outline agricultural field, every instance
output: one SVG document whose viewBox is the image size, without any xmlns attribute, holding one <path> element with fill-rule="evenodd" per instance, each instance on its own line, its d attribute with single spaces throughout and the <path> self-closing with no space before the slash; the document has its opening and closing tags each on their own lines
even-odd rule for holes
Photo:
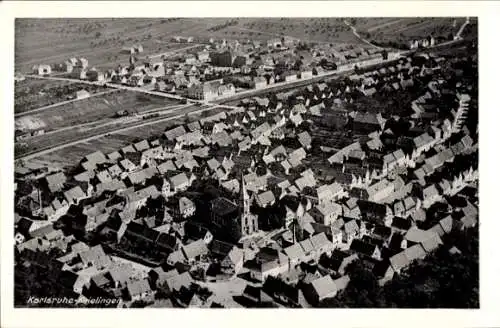
<svg viewBox="0 0 500 328">
<path fill-rule="evenodd" d="M 106 90 L 103 86 L 91 85 L 81 83 L 64 81 L 28 79 L 15 83 L 14 94 L 14 113 L 18 114 L 42 107 L 52 105 L 70 99 L 74 99 L 76 96 L 76 92 L 83 89 L 87 91 L 91 94 L 102 92 Z"/>
<path fill-rule="evenodd" d="M 16 130 L 26 131 L 44 129 L 45 132 L 66 127 L 93 122 L 100 120 L 113 118 L 118 111 L 128 111 L 129 114 L 138 113 L 156 108 L 177 105 L 178 101 L 131 91 L 118 91 L 80 100 L 58 106 L 52 107 L 32 115 L 28 115 L 17 118 L 15 122 Z"/>
<path fill-rule="evenodd" d="M 87 128 L 63 129 L 56 132 L 34 137 L 16 145 L 16 157 L 22 156 L 30 153 L 34 151 L 39 151 L 54 146 L 80 140 L 87 138 L 93 138 L 86 141 L 75 144 L 38 157 L 34 160 L 43 162 L 54 163 L 61 166 L 67 166 L 80 160 L 86 155 L 91 152 L 91 149 L 100 150 L 107 153 L 117 150 L 129 144 L 143 139 L 147 139 L 161 136 L 164 131 L 170 128 L 183 123 L 200 119 L 202 115 L 198 113 L 187 116 L 186 115 L 194 110 L 198 110 L 198 107 L 189 106 L 161 116 L 160 118 L 154 118 L 147 120 L 134 119 L 129 121 L 113 120 L 104 125 L 97 125 L 92 128 Z M 218 113 L 225 109 L 219 108 L 214 108 L 202 114 L 204 117 Z M 117 133 L 107 134 L 109 131 L 130 127 L 126 130 Z M 98 138 L 91 137 L 102 135 Z M 141 125 L 143 122 L 148 124 Z"/>
<path fill-rule="evenodd" d="M 374 43 L 383 46 L 388 46 L 401 48 L 405 48 L 409 47 L 409 42 L 416 39 L 420 39 L 432 35 L 437 42 L 442 42 L 452 40 L 455 33 L 457 33 L 460 27 L 465 21 L 465 17 L 460 18 L 450 17 L 418 17 L 412 18 L 394 17 L 392 18 L 354 18 L 349 20 L 356 28 L 360 35 Z"/>
<path fill-rule="evenodd" d="M 144 56 L 157 54 L 186 47 L 186 44 L 168 42 L 174 35 L 211 37 L 211 32 L 206 29 L 227 20 L 223 18 L 201 20 L 194 18 L 172 18 L 168 19 L 144 18 L 101 18 L 79 19 L 75 18 L 67 19 L 31 19 L 17 19 L 15 26 L 15 67 L 17 71 L 30 71 L 33 65 L 44 63 L 50 64 L 63 62 L 69 58 L 83 56 L 89 60 L 89 65 L 104 69 L 115 67 L 119 62 L 125 62 L 129 59 L 127 54 L 120 54 L 121 47 L 130 46 L 139 43 L 144 47 Z"/>
<path fill-rule="evenodd" d="M 15 29 L 15 67 L 17 71 L 29 72 L 33 65 L 61 63 L 70 58 L 83 56 L 88 59 L 90 66 L 103 69 L 114 68 L 119 63 L 126 63 L 129 55 L 119 52 L 124 47 L 139 43 L 144 47 L 143 56 L 150 56 L 184 48 L 190 44 L 170 42 L 173 36 L 191 36 L 199 40 L 206 40 L 210 38 L 247 40 L 248 39 L 264 41 L 274 37 L 287 35 L 310 41 L 340 43 L 360 43 L 340 18 L 320 18 L 316 19 L 290 18 L 207 18 L 203 19 L 193 18 L 172 18 L 168 19 L 138 18 L 126 18 L 114 19 L 110 18 L 72 19 L 31 19 L 17 19 Z"/>
<path fill-rule="evenodd" d="M 352 33 L 350 28 L 344 23 L 342 18 L 252 18 L 245 18 L 240 21 L 241 28 L 252 30 L 255 32 L 260 32 L 268 38 L 279 36 L 289 36 L 310 42 L 329 43 L 348 43 L 357 44 L 362 42 Z"/>
</svg>

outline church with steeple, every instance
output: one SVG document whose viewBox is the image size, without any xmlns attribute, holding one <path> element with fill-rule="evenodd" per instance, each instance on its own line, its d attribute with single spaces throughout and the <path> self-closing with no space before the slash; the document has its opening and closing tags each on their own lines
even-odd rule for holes
<svg viewBox="0 0 500 328">
<path fill-rule="evenodd" d="M 250 212 L 250 207 L 253 202 L 254 198 L 249 196 L 243 176 L 242 181 L 241 196 L 242 200 L 243 208 L 240 219 L 241 223 L 240 224 L 241 226 L 242 236 L 247 236 L 252 234 L 258 232 L 258 217 Z"/>
<path fill-rule="evenodd" d="M 242 238 L 253 234 L 258 231 L 258 217 L 252 213 L 251 214 L 250 208 L 253 201 L 253 195 L 250 197 L 244 181 L 242 178 L 241 186 L 240 199 L 241 204 L 238 204 L 224 197 L 219 197 L 211 201 L 211 222 L 217 230 L 216 235 L 223 236 L 232 241 L 237 242 Z"/>
</svg>

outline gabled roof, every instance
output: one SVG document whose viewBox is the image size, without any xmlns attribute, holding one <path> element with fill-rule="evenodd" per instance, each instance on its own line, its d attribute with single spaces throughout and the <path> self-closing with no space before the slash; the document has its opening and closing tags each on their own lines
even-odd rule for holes
<svg viewBox="0 0 500 328">
<path fill-rule="evenodd" d="M 85 193 L 83 191 L 80 187 L 81 186 L 76 186 L 71 189 L 64 192 L 64 195 L 67 201 L 69 202 L 73 202 L 74 200 L 78 200 L 86 197 Z"/>
<path fill-rule="evenodd" d="M 164 133 L 165 137 L 169 140 L 174 140 L 178 137 L 185 134 L 186 132 L 185 127 L 181 125 L 177 127 L 169 130 Z"/>
<path fill-rule="evenodd" d="M 103 163 L 107 161 L 106 156 L 100 151 L 96 151 L 86 156 L 85 159 L 89 162 L 96 164 Z"/>
<path fill-rule="evenodd" d="M 302 241 L 301 240 L 300 244 L 303 250 L 306 254 L 310 252 L 314 251 L 314 247 L 310 239 L 307 239 Z"/>
<path fill-rule="evenodd" d="M 143 279 L 141 280 L 134 280 L 127 283 L 127 290 L 130 296 L 140 295 L 144 293 L 147 293 L 152 291 L 149 283 L 147 279 Z"/>
<path fill-rule="evenodd" d="M 453 228 L 453 219 L 449 214 L 448 216 L 444 218 L 439 221 L 439 224 L 445 233 L 450 233 Z"/>
<path fill-rule="evenodd" d="M 89 265 L 90 264 L 95 267 L 107 267 L 111 263 L 111 259 L 109 257 L 104 251 L 101 245 L 96 246 L 92 247 L 87 250 L 81 251 L 79 254 L 80 258 L 85 265 Z"/>
<path fill-rule="evenodd" d="M 50 190 L 54 192 L 55 191 L 60 190 L 62 186 L 66 181 L 66 177 L 63 172 L 59 172 L 51 175 L 46 176 L 45 179 L 48 185 Z"/>
<path fill-rule="evenodd" d="M 166 283 L 167 285 L 171 290 L 178 291 L 183 287 L 188 289 L 193 281 L 193 280 L 191 276 L 188 271 L 185 272 L 181 274 L 175 275 L 174 275 L 166 279 Z"/>
<path fill-rule="evenodd" d="M 433 231 L 432 232 L 432 236 L 428 238 L 424 241 L 421 244 L 424 250 L 428 253 L 433 251 L 439 247 L 442 243 L 442 241 L 438 234 Z"/>
<path fill-rule="evenodd" d="M 138 151 L 143 151 L 149 149 L 149 144 L 147 140 L 142 140 L 134 144 L 135 149 Z"/>
<path fill-rule="evenodd" d="M 211 159 L 207 161 L 207 164 L 209 168 L 213 171 L 217 170 L 218 167 L 219 169 L 220 164 L 215 158 L 211 158 Z"/>
<path fill-rule="evenodd" d="M 174 176 L 169 179 L 171 183 L 172 183 L 174 187 L 178 187 L 182 185 L 182 184 L 186 184 L 189 183 L 189 179 L 188 179 L 186 174 L 184 172 Z"/>
<path fill-rule="evenodd" d="M 193 259 L 199 256 L 203 255 L 208 254 L 208 249 L 206 245 L 203 240 L 199 239 L 199 240 L 193 242 L 189 244 L 182 247 L 182 250 L 187 259 Z"/>
<path fill-rule="evenodd" d="M 297 135 L 298 139 L 298 140 L 303 147 L 308 147 L 311 145 L 312 139 L 310 135 L 307 131 L 303 131 L 305 132 L 302 132 Z"/>
<path fill-rule="evenodd" d="M 330 276 L 331 275 L 326 275 L 311 282 L 311 286 L 312 286 L 316 294 L 318 295 L 319 299 L 322 299 L 337 293 L 337 287 L 336 285 Z"/>
<path fill-rule="evenodd" d="M 337 291 L 340 291 L 345 289 L 350 281 L 350 279 L 348 275 L 345 275 L 337 279 L 333 280 L 334 283 L 337 288 Z"/>
<path fill-rule="evenodd" d="M 268 190 L 258 195 L 257 198 L 258 203 L 262 206 L 266 206 L 271 204 L 274 203 L 275 199 L 274 195 L 272 191 Z"/>
<path fill-rule="evenodd" d="M 284 249 L 284 253 L 292 260 L 298 260 L 304 257 L 305 255 L 303 250 L 299 243 L 296 243 Z"/>
<path fill-rule="evenodd" d="M 176 171 L 176 168 L 174 164 L 171 160 L 167 160 L 169 161 L 164 162 L 157 166 L 158 171 L 160 174 L 164 174 L 168 172 L 169 171 Z"/>
<path fill-rule="evenodd" d="M 355 220 L 352 220 L 344 224 L 344 231 L 348 234 L 355 234 L 359 232 L 359 227 Z"/>
<path fill-rule="evenodd" d="M 149 197 L 156 198 L 159 194 L 159 192 L 154 184 L 149 186 L 144 188 L 136 191 L 130 194 L 126 197 L 129 203 L 142 200 Z"/>
<path fill-rule="evenodd" d="M 333 246 L 331 242 L 328 239 L 325 233 L 323 232 L 322 232 L 311 237 L 310 239 L 313 246 L 316 250 L 320 250 L 319 249 L 324 247 Z"/>
<path fill-rule="evenodd" d="M 395 271 L 400 271 L 400 270 L 405 268 L 406 267 L 410 264 L 410 262 L 405 254 L 405 251 L 401 251 L 401 252 L 396 254 L 389 258 L 389 261 L 391 265 Z"/>
<path fill-rule="evenodd" d="M 179 200 L 179 209 L 181 212 L 181 213 L 185 211 L 186 209 L 195 207 L 195 205 L 191 200 L 186 197 L 181 197 Z"/>
<path fill-rule="evenodd" d="M 419 244 L 416 244 L 404 250 L 404 253 L 407 258 L 409 262 L 411 262 L 418 259 L 423 259 L 426 255 L 424 248 Z"/>
</svg>

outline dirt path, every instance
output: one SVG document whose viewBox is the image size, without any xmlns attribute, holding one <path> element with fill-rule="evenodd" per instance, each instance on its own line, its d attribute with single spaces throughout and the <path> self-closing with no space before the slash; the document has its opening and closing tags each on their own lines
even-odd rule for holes
<svg viewBox="0 0 500 328">
<path fill-rule="evenodd" d="M 349 27 L 350 27 L 353 33 L 358 39 L 367 44 L 375 48 L 383 50 L 384 48 L 377 46 L 373 44 L 367 40 L 361 37 L 354 26 L 350 24 L 347 20 L 344 20 L 344 24 L 345 24 Z"/>
<path fill-rule="evenodd" d="M 466 21 L 464 23 L 460 28 L 455 36 L 456 39 L 460 39 L 462 38 L 461 35 L 462 34 L 464 29 L 470 22 L 470 18 L 468 17 L 466 17 Z"/>
<path fill-rule="evenodd" d="M 398 19 L 394 21 L 390 21 L 376 26 L 370 27 L 372 28 L 367 29 L 367 32 L 371 32 L 379 29 L 385 27 L 393 25 L 405 20 L 406 19 Z"/>
</svg>

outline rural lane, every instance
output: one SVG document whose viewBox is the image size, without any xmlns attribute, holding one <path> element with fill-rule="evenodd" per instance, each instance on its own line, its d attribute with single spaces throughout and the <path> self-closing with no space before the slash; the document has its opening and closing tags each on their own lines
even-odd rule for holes
<svg viewBox="0 0 500 328">
<path fill-rule="evenodd" d="M 466 17 L 466 20 L 463 25 L 462 24 L 458 31 L 456 35 L 455 34 L 455 39 L 460 39 L 462 38 L 461 35 L 462 34 L 464 29 L 470 22 L 470 18 L 468 17 Z"/>
<path fill-rule="evenodd" d="M 344 24 L 345 24 L 349 27 L 350 27 L 354 35 L 359 39 L 365 43 L 369 45 L 378 49 L 384 49 L 384 48 L 377 46 L 373 44 L 367 40 L 361 37 L 354 26 L 350 24 L 347 20 L 344 20 Z"/>
</svg>

